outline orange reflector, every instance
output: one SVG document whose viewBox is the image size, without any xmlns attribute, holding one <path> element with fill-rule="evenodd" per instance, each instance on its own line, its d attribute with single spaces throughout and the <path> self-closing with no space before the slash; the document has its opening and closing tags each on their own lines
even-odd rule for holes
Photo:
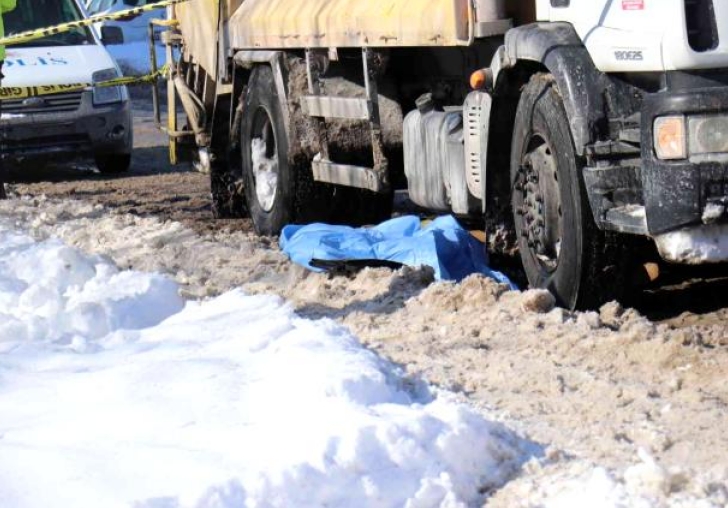
<svg viewBox="0 0 728 508">
<path fill-rule="evenodd" d="M 470 79 L 470 85 L 472 89 L 477 90 L 484 88 L 487 80 L 486 74 L 484 70 L 479 70 L 472 73 Z"/>
<path fill-rule="evenodd" d="M 654 122 L 654 145 L 657 157 L 664 160 L 677 159 L 683 159 L 687 157 L 686 137 L 685 128 L 685 120 L 683 116 L 668 116 L 656 118 Z"/>
</svg>

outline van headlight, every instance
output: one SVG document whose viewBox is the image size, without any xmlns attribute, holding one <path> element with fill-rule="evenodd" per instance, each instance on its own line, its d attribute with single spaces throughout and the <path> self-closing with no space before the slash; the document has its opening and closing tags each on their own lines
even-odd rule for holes
<svg viewBox="0 0 728 508">
<path fill-rule="evenodd" d="M 115 79 L 120 77 L 119 72 L 114 67 L 100 71 L 94 72 L 92 76 L 93 90 L 93 103 L 95 106 L 104 105 L 121 102 L 123 98 L 122 90 L 122 86 L 95 86 L 96 84 Z"/>
</svg>

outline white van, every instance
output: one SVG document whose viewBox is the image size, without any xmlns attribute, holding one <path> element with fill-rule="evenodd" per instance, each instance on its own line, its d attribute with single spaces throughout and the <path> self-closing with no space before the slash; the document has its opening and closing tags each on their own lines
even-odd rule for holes
<svg viewBox="0 0 728 508">
<path fill-rule="evenodd" d="M 128 91 L 124 86 L 106 87 L 91 87 L 82 90 L 18 99 L 2 100 L 1 108 L 2 114 L 0 134 L 6 159 L 19 162 L 36 159 L 54 160 L 93 156 L 100 171 L 107 173 L 119 173 L 127 170 L 130 164 L 133 140 L 131 110 Z M 7 48 L 2 87 L 33 87 L 101 82 L 121 76 L 120 70 L 93 29 L 81 28 Z M 16 10 L 4 15 L 6 35 L 82 19 L 87 15 L 79 0 L 18 0 Z M 103 36 L 116 43 L 122 40 L 121 32 L 117 29 L 106 29 Z"/>
</svg>

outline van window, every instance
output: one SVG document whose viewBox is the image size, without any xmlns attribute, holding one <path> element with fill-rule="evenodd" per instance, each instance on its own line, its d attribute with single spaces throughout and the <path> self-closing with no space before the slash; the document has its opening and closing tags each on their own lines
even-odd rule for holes
<svg viewBox="0 0 728 508">
<path fill-rule="evenodd" d="M 116 2 L 116 0 L 92 0 L 87 7 L 88 12 L 93 15 L 102 12 L 109 10 Z"/>
<path fill-rule="evenodd" d="M 87 5 L 87 9 L 90 14 L 96 14 L 110 10 L 113 7 L 115 11 L 137 7 L 142 7 L 160 0 L 91 0 Z"/>
<path fill-rule="evenodd" d="M 129 8 L 137 7 L 141 7 L 147 5 L 148 2 L 145 0 L 123 0 L 123 4 Z"/>
<path fill-rule="evenodd" d="M 10 13 L 3 15 L 5 25 L 6 35 L 42 28 L 46 28 L 59 24 L 83 19 L 83 15 L 74 0 L 18 0 L 16 9 Z M 32 41 L 15 46 L 33 47 L 40 46 L 69 46 L 95 43 L 89 28 L 76 28 L 67 32 L 51 35 L 45 38 Z"/>
</svg>

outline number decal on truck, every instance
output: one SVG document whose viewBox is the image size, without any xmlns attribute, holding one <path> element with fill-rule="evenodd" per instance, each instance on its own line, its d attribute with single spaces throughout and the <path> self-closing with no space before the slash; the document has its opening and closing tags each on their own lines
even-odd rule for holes
<svg viewBox="0 0 728 508">
<path fill-rule="evenodd" d="M 614 52 L 615 57 L 617 61 L 643 61 L 644 59 L 642 50 L 619 50 Z"/>
</svg>

